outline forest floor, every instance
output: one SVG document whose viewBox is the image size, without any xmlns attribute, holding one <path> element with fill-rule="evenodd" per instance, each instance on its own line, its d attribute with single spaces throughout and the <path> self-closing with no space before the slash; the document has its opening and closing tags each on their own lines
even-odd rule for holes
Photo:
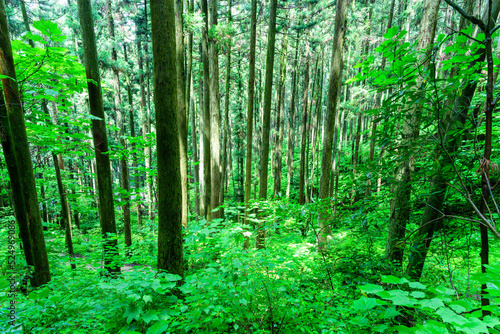
<svg viewBox="0 0 500 334">
<path fill-rule="evenodd" d="M 316 215 L 292 205 L 274 203 L 265 210 L 266 249 L 255 250 L 254 234 L 238 223 L 238 210 L 226 208 L 227 221 L 216 220 L 207 225 L 205 221 L 191 221 L 186 233 L 184 246 L 185 278 L 155 272 L 157 243 L 151 223 L 133 231 L 132 255 L 127 258 L 119 235 L 121 275 L 114 279 L 102 275 L 102 242 L 98 228 L 74 232 L 76 270 L 70 270 L 69 258 L 64 252 L 64 231 L 56 229 L 45 231 L 53 279 L 46 287 L 16 297 L 17 328 L 0 324 L 0 332 L 17 333 L 22 326 L 24 333 L 375 333 L 418 333 L 433 333 L 458 332 L 475 324 L 479 331 L 464 331 L 470 333 L 481 333 L 482 323 L 492 333 L 499 333 L 494 327 L 498 318 L 478 319 L 479 295 L 479 234 L 456 229 L 450 234 L 438 232 L 420 284 L 410 282 L 384 260 L 385 235 L 380 211 L 342 211 L 326 252 L 322 255 L 317 251 L 315 229 Z M 495 240 L 491 245 L 491 263 L 499 263 L 500 244 Z M 243 250 L 243 244 L 246 235 L 250 237 L 250 250 Z M 499 274 L 497 281 L 490 281 L 490 287 L 499 290 Z M 7 300 L 4 293 L 1 299 L 5 306 Z M 8 284 L 5 278 L 1 286 Z"/>
</svg>

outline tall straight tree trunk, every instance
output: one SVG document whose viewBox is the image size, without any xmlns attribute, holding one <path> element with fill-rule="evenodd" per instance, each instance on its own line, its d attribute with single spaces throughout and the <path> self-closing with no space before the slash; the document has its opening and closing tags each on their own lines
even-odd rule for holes
<svg viewBox="0 0 500 334">
<path fill-rule="evenodd" d="M 151 16 L 153 47 L 154 85 L 154 99 L 156 110 L 158 189 L 158 259 L 157 266 L 159 270 L 178 275 L 183 276 L 182 221 L 182 188 L 180 166 L 179 134 L 178 121 L 179 115 L 177 71 L 176 40 L 174 8 L 174 0 L 151 0 Z"/>
<path fill-rule="evenodd" d="M 306 167 L 306 150 L 307 138 L 308 108 L 308 102 L 309 80 L 309 59 L 306 53 L 304 75 L 304 84 L 303 100 L 302 107 L 303 105 L 302 122 L 301 139 L 300 162 L 299 191 L 299 204 L 302 205 L 305 203 L 305 189 Z"/>
<path fill-rule="evenodd" d="M 4 1 L 0 1 L 0 74 L 5 76 L 2 80 L 4 96 L 11 133 L 12 143 L 14 143 L 14 147 L 19 176 L 24 202 L 27 218 L 32 245 L 33 257 L 33 261 L 35 269 L 34 278 L 32 284 L 37 287 L 48 282 L 51 278 L 42 224 L 37 195 L 34 175 L 24 119 L 24 113 L 18 88 L 7 21 L 5 5 Z"/>
<path fill-rule="evenodd" d="M 414 155 L 415 143 L 418 138 L 420 130 L 420 119 L 424 105 L 423 102 L 420 102 L 407 110 L 402 127 L 403 146 L 405 151 L 400 158 L 395 174 L 395 185 L 393 191 L 395 197 L 391 206 L 391 214 L 388 227 L 388 234 L 386 246 L 386 256 L 390 262 L 394 262 L 400 267 L 402 267 L 403 255 L 404 248 L 397 244 L 405 239 L 406 226 L 409 221 L 410 213 L 412 185 L 411 174 L 414 164 Z M 426 50 L 424 61 L 421 65 L 426 69 L 430 64 L 430 57 L 431 51 L 430 47 L 433 43 L 437 21 L 437 16 L 440 0 L 425 0 L 419 35 L 418 50 Z M 417 84 L 418 93 L 424 95 L 425 93 L 425 82 L 423 77 L 417 77 Z M 419 101 L 425 101 L 422 97 Z"/>
<path fill-rule="evenodd" d="M 211 94 L 210 93 L 210 69 L 208 31 L 209 27 L 208 20 L 208 7 L 207 0 L 201 0 L 202 14 L 204 18 L 204 24 L 202 28 L 202 48 L 203 70 L 203 102 L 204 106 L 203 111 L 203 171 L 204 175 L 203 180 L 204 184 L 203 188 L 204 190 L 203 199 L 204 215 L 207 221 L 211 221 L 212 217 L 211 197 L 212 193 L 211 168 L 211 146 L 210 142 L 211 136 L 211 115 L 210 110 L 211 106 L 210 101 Z"/>
<path fill-rule="evenodd" d="M 219 82 L 218 47 L 215 40 L 209 38 L 210 77 L 210 97 L 211 135 L 210 139 L 211 165 L 211 208 L 214 210 L 221 205 L 220 198 L 221 176 L 222 171 L 221 160 L 221 147 L 220 142 L 221 138 L 220 102 Z M 218 24 L 217 19 L 217 10 L 218 0 L 211 0 L 209 3 L 209 30 L 216 29 Z M 212 213 L 212 218 L 222 218 L 222 210 L 218 209 Z"/>
<path fill-rule="evenodd" d="M 67 196 L 66 190 L 64 186 L 62 181 L 61 170 L 64 170 L 64 166 L 63 159 L 61 155 L 56 155 L 52 152 L 52 158 L 55 170 L 58 189 L 60 200 L 61 201 L 62 217 L 65 230 L 65 239 L 66 245 L 68 249 L 68 253 L 72 261 L 71 265 L 71 269 L 76 269 L 76 265 L 73 261 L 74 261 L 74 253 L 72 237 L 71 213 Z"/>
<path fill-rule="evenodd" d="M 228 171 L 228 156 L 227 158 L 229 139 L 229 96 L 231 73 L 231 44 L 230 42 L 225 46 L 227 47 L 226 70 L 226 84 L 225 107 L 224 128 L 223 151 L 222 156 L 223 160 L 221 170 L 222 171 L 221 178 L 221 183 L 219 197 L 221 203 L 224 203 L 225 192 L 225 188 L 226 180 L 228 176 L 227 169 Z M 232 1 L 228 0 L 228 24 L 231 25 L 232 23 Z M 222 215 L 223 217 L 223 209 L 221 209 Z"/>
<path fill-rule="evenodd" d="M 187 48 L 187 66 L 185 94 L 186 117 L 189 119 L 191 117 L 195 117 L 194 110 L 194 101 L 192 88 L 193 66 L 193 33 L 191 30 L 188 35 Z M 195 209 L 196 215 L 199 215 L 199 201 L 198 192 L 196 184 L 198 181 L 198 176 L 196 172 L 196 168 L 193 168 L 193 182 L 195 185 Z M 192 136 L 193 154 L 193 166 L 197 159 L 195 159 L 195 153 L 197 157 L 197 153 L 194 150 L 197 145 L 196 140 L 196 131 L 194 127 L 195 122 L 191 118 L 192 130 L 192 134 L 195 134 Z M 187 1 L 188 5 L 188 14 L 191 15 L 194 13 L 194 0 Z M 190 206 L 189 197 L 189 185 L 187 189 L 188 193 L 187 199 L 188 201 L 188 206 Z M 188 167 L 188 174 L 190 173 Z M 186 131 L 187 134 L 187 128 Z"/>
<path fill-rule="evenodd" d="M 84 56 L 84 62 L 88 84 L 89 101 L 91 114 L 95 117 L 92 120 L 92 132 L 96 157 L 96 166 L 101 228 L 103 236 L 105 240 L 104 249 L 104 260 L 106 269 L 110 274 L 120 272 L 120 267 L 113 264 L 113 258 L 118 255 L 117 240 L 109 234 L 116 234 L 116 228 L 113 198 L 112 183 L 107 135 L 100 80 L 97 58 L 94 30 L 90 0 L 78 0 L 78 10 L 80 19 Z"/>
<path fill-rule="evenodd" d="M 268 34 L 265 81 L 264 100 L 263 121 L 262 144 L 261 167 L 260 176 L 259 199 L 267 199 L 268 166 L 269 154 L 269 142 L 271 110 L 272 88 L 274 64 L 275 48 L 276 23 L 277 5 L 277 0 L 270 0 L 270 18 Z M 257 240 L 257 248 L 259 249 L 264 248 L 264 238 L 265 232 L 261 229 L 259 229 Z"/>
<path fill-rule="evenodd" d="M 186 100 L 185 95 L 186 91 L 185 84 L 184 61 L 184 50 L 183 27 L 183 0 L 175 0 L 175 20 L 176 42 L 176 54 L 178 73 L 177 83 L 178 87 L 179 121 L 179 134 L 180 156 L 180 167 L 182 190 L 182 225 L 187 228 L 188 220 L 188 186 L 187 177 L 188 173 L 187 166 L 187 121 Z"/>
<path fill-rule="evenodd" d="M 134 188 L 135 202 L 139 204 L 137 204 L 137 208 L 138 226 L 142 226 L 142 217 L 141 210 L 139 202 L 140 192 L 140 188 L 139 175 L 137 171 L 137 156 L 135 148 L 136 144 L 132 140 L 131 145 L 133 168 L 135 170 L 134 181 Z M 127 93 L 129 108 L 129 116 L 130 136 L 134 139 L 136 136 L 135 130 L 134 111 L 133 102 L 132 89 L 129 76 L 129 72 L 127 70 L 126 75 Z M 125 61 L 128 65 L 128 60 L 127 47 L 124 43 L 124 55 Z"/>
<path fill-rule="evenodd" d="M 142 27 L 137 23 L 136 41 L 138 56 L 139 78 L 141 100 L 140 105 L 142 121 L 142 132 L 143 140 L 147 142 L 150 129 L 150 120 L 148 102 L 147 104 L 146 87 L 145 74 L 148 69 L 144 69 L 144 65 L 142 51 L 143 51 L 142 42 L 142 35 L 147 36 L 146 27 Z M 146 202 L 148 210 L 148 218 L 152 220 L 152 178 L 150 174 L 151 164 L 151 149 L 148 143 L 144 148 L 145 169 L 146 169 L 145 177 L 146 193 Z M 139 216 L 142 217 L 142 210 L 139 208 Z M 147 27 L 147 14 L 144 18 Z M 144 48 L 146 48 L 147 40 L 144 40 L 145 45 Z"/>
<path fill-rule="evenodd" d="M 29 225 L 26 207 L 23 195 L 23 191 L 19 191 L 22 187 L 15 150 L 14 143 L 12 138 L 6 105 L 3 93 L 0 91 L 0 139 L 9 177 L 14 211 L 18 226 L 27 265 L 31 268 L 34 264 L 33 257 L 32 243 L 29 229 Z M 43 183 L 41 188 L 43 190 Z M 44 213 L 46 214 L 46 209 Z"/>
<path fill-rule="evenodd" d="M 277 108 L 276 127 L 277 132 L 276 135 L 275 163 L 274 180 L 274 198 L 280 196 L 281 188 L 282 151 L 283 133 L 283 115 L 282 117 L 285 101 L 285 91 L 287 59 L 287 39 L 288 29 L 286 26 L 283 33 L 281 49 L 279 79 L 277 92 L 278 96 Z"/>
<path fill-rule="evenodd" d="M 257 6 L 257 0 L 252 0 L 251 5 L 251 16 L 250 39 L 249 71 L 248 92 L 247 117 L 246 149 L 245 172 L 245 192 L 244 199 L 246 211 L 248 215 L 248 202 L 250 201 L 251 193 L 252 154 L 253 142 L 254 103 L 255 85 L 255 60 L 256 38 L 256 28 L 257 22 L 256 18 Z M 249 238 L 245 237 L 244 247 L 246 250 L 249 246 Z M 248 220 L 246 222 L 248 225 Z"/>
<path fill-rule="evenodd" d="M 346 28 L 346 14 L 347 0 L 338 0 L 336 9 L 335 26 L 333 42 L 333 47 L 329 87 L 326 113 L 325 132 L 323 143 L 319 199 L 324 201 L 325 207 L 320 213 L 318 217 L 319 226 L 318 241 L 318 250 L 324 252 L 328 237 L 331 233 L 329 223 L 330 216 L 327 212 L 330 206 L 327 199 L 329 194 L 331 164 L 332 158 L 333 141 L 338 101 L 341 87 L 343 56 L 343 50 Z"/>
<path fill-rule="evenodd" d="M 117 52 L 115 46 L 116 42 L 115 40 L 114 21 L 112 13 L 111 4 L 110 0 L 106 0 L 107 14 L 107 24 L 109 36 L 112 42 L 111 58 L 113 62 L 112 68 L 113 74 L 114 106 L 116 116 L 117 126 L 119 130 L 119 142 L 123 151 L 127 150 L 127 144 L 125 138 L 125 127 L 124 114 L 121 105 L 121 91 L 119 74 L 119 70 L 117 62 Z M 130 247 L 132 243 L 131 234 L 130 193 L 130 186 L 128 164 L 125 154 L 120 154 L 120 167 L 121 185 L 125 195 L 121 197 L 124 222 L 125 246 Z"/>
<path fill-rule="evenodd" d="M 296 108 L 295 104 L 296 92 L 297 72 L 298 62 L 298 51 L 300 43 L 300 34 L 301 33 L 297 32 L 296 42 L 295 53 L 292 76 L 291 99 L 289 115 L 289 123 L 287 145 L 287 176 L 286 197 L 289 198 L 290 196 L 291 186 L 293 175 L 294 148 L 294 128 L 295 112 Z"/>
</svg>

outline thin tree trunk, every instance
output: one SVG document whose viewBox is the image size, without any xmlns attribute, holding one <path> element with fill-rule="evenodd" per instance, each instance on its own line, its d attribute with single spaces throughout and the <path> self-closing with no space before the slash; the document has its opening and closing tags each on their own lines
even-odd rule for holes
<svg viewBox="0 0 500 334">
<path fill-rule="evenodd" d="M 117 240 L 110 235 L 116 235 L 115 213 L 114 208 L 110 162 L 107 136 L 99 72 L 98 67 L 94 30 L 90 0 L 78 0 L 78 9 L 80 20 L 84 54 L 84 61 L 87 79 L 89 79 L 88 86 L 90 110 L 92 115 L 92 130 L 96 159 L 96 163 L 101 227 L 104 240 L 104 261 L 107 271 L 111 274 L 120 272 L 120 267 L 114 264 L 114 257 L 118 255 Z"/>
<path fill-rule="evenodd" d="M 133 169 L 135 170 L 134 177 L 134 190 L 135 202 L 137 203 L 137 207 L 138 227 L 142 227 L 142 217 L 139 198 L 140 196 L 140 188 L 139 175 L 137 172 L 137 156 L 135 147 L 137 147 L 133 141 L 130 143 L 132 155 Z M 127 70 L 126 75 L 127 93 L 129 108 L 129 116 L 130 136 L 135 139 L 136 136 L 135 129 L 133 100 L 131 83 L 130 82 L 129 73 Z M 125 61 L 128 65 L 128 57 L 126 44 L 124 44 L 124 55 Z"/>
<path fill-rule="evenodd" d="M 295 112 L 296 108 L 295 104 L 296 90 L 297 75 L 298 59 L 298 53 L 300 42 L 300 35 L 299 30 L 297 33 L 296 42 L 294 62 L 292 76 L 291 99 L 289 117 L 288 139 L 287 142 L 287 178 L 286 197 L 290 198 L 291 186 L 293 175 L 294 148 L 294 128 Z"/>
<path fill-rule="evenodd" d="M 299 189 L 299 204 L 302 205 L 305 203 L 305 189 L 306 163 L 306 152 L 307 136 L 308 128 L 307 130 L 308 116 L 308 105 L 309 71 L 309 59 L 306 53 L 304 76 L 304 82 L 303 84 L 304 88 L 303 97 L 302 130 L 301 140 L 300 161 L 300 166 Z"/>
<path fill-rule="evenodd" d="M 229 96 L 231 76 L 231 43 L 227 43 L 226 76 L 226 85 L 225 106 L 224 129 L 223 153 L 222 157 L 223 157 L 221 181 L 220 192 L 219 197 L 221 203 L 224 203 L 225 192 L 225 188 L 226 180 L 228 176 L 227 170 L 228 164 L 227 149 L 229 142 Z M 228 24 L 231 25 L 232 23 L 232 17 L 231 13 L 232 7 L 232 0 L 228 0 Z M 221 216 L 224 216 L 224 212 L 221 207 Z"/>
<path fill-rule="evenodd" d="M 187 137 L 188 133 L 187 126 L 186 100 L 185 95 L 186 91 L 185 84 L 184 61 L 184 50 L 183 27 L 183 0 L 175 0 L 175 20 L 176 42 L 176 54 L 178 74 L 177 83 L 178 87 L 177 92 L 178 92 L 179 116 L 179 134 L 180 156 L 180 167 L 182 190 L 182 225 L 187 228 L 188 220 L 188 206 L 187 159 Z"/>
<path fill-rule="evenodd" d="M 118 65 L 117 62 L 117 52 L 115 46 L 115 41 L 114 22 L 112 13 L 110 0 L 106 0 L 107 14 L 107 24 L 109 36 L 112 42 L 111 58 L 113 62 L 112 68 L 113 74 L 114 106 L 116 117 L 117 126 L 119 130 L 118 136 L 121 148 L 125 151 L 127 150 L 127 144 L 125 138 L 125 127 L 124 114 L 121 105 L 121 91 Z M 130 195 L 130 186 L 128 164 L 125 154 L 120 154 L 120 166 L 121 186 L 124 191 L 122 198 L 121 198 L 124 222 L 125 246 L 130 247 L 132 243 L 131 234 Z"/>
<path fill-rule="evenodd" d="M 210 77 L 210 123 L 211 128 L 210 132 L 211 172 L 211 207 L 213 211 L 222 204 L 220 200 L 221 175 L 222 171 L 221 160 L 221 147 L 220 143 L 221 139 L 220 101 L 219 82 L 218 47 L 215 40 L 209 38 Z M 218 0 L 211 0 L 209 3 L 209 30 L 215 29 L 217 25 L 217 8 Z M 218 209 L 212 213 L 212 218 L 222 218 L 222 211 Z"/>
<path fill-rule="evenodd" d="M 282 158 L 283 127 L 283 117 L 282 117 L 285 101 L 285 91 L 287 59 L 287 37 L 288 29 L 285 27 L 282 39 L 280 62 L 280 67 L 278 87 L 277 91 L 278 97 L 277 107 L 276 126 L 277 131 L 276 135 L 274 167 L 275 168 L 274 175 L 274 193 L 273 197 L 281 196 L 281 180 Z"/>
<path fill-rule="evenodd" d="M 211 197 L 212 193 L 211 168 L 211 146 L 210 142 L 211 136 L 211 115 L 210 110 L 211 106 L 210 101 L 211 94 L 210 93 L 210 71 L 208 31 L 209 27 L 208 18 L 208 7 L 207 0 L 201 0 L 202 6 L 202 13 L 204 17 L 204 24 L 202 30 L 202 47 L 203 69 L 203 78 L 204 96 L 203 100 L 204 104 L 203 113 L 203 150 L 204 194 L 204 215 L 207 221 L 211 221 L 212 217 Z"/>
<path fill-rule="evenodd" d="M 332 156 L 333 140 L 337 110 L 337 105 L 339 98 L 341 86 L 343 57 L 343 47 L 346 28 L 346 14 L 347 0 L 337 0 L 334 37 L 333 42 L 333 48 L 327 106 L 326 114 L 325 135 L 323 139 L 323 145 L 321 171 L 319 199 L 327 202 L 325 204 L 330 204 L 326 201 L 329 195 L 330 175 Z M 329 223 L 329 215 L 326 210 L 322 210 L 318 217 L 319 226 L 318 241 L 318 250 L 322 252 L 325 248 L 328 238 L 331 233 Z"/>
<path fill-rule="evenodd" d="M 253 141 L 254 106 L 255 82 L 255 60 L 256 38 L 256 27 L 257 23 L 256 18 L 257 0 L 252 0 L 251 5 L 251 20 L 250 41 L 249 70 L 248 93 L 247 116 L 246 150 L 245 173 L 245 194 L 244 199 L 246 212 L 248 215 L 248 202 L 250 201 L 251 191 L 252 155 Z M 245 237 L 244 248 L 248 250 L 249 244 L 249 237 Z M 245 220 L 246 224 L 248 224 L 248 220 Z"/>
<path fill-rule="evenodd" d="M 263 121 L 262 142 L 262 148 L 261 165 L 260 178 L 259 199 L 267 199 L 268 166 L 269 152 L 271 105 L 272 91 L 273 73 L 274 67 L 275 45 L 277 4 L 277 0 L 270 0 L 270 18 L 268 34 L 265 81 L 264 100 Z M 257 249 L 261 249 L 264 248 L 264 243 L 265 231 L 259 228 L 256 244 Z"/>
</svg>

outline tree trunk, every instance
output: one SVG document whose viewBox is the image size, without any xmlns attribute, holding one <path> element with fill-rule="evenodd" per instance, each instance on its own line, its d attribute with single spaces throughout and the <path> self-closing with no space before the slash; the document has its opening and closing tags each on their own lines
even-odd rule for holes
<svg viewBox="0 0 500 334">
<path fill-rule="evenodd" d="M 402 127 L 402 136 L 403 140 L 402 145 L 406 152 L 401 155 L 395 174 L 395 185 L 392 192 L 395 196 L 391 208 L 391 214 L 388 227 L 388 234 L 386 246 L 386 256 L 390 262 L 395 262 L 400 268 L 402 266 L 404 246 L 400 244 L 405 239 L 406 226 L 409 221 L 411 202 L 412 183 L 411 178 L 411 174 L 414 164 L 414 147 L 419 135 L 420 127 L 420 118 L 424 106 L 422 97 L 422 102 L 408 108 L 405 117 Z M 440 0 L 425 0 L 419 35 L 418 50 L 426 50 L 425 59 L 422 65 L 425 69 L 430 65 L 430 46 L 433 44 Z M 425 83 L 423 77 L 417 77 L 417 84 L 418 94 L 425 95 Z"/>
<path fill-rule="evenodd" d="M 307 135 L 308 131 L 307 127 L 308 119 L 308 101 L 309 79 L 309 61 L 308 56 L 306 53 L 304 76 L 304 80 L 303 87 L 304 85 L 303 99 L 302 130 L 301 139 L 300 162 L 299 192 L 299 204 L 302 205 L 305 203 L 305 187 L 306 165 L 306 153 Z"/>
<path fill-rule="evenodd" d="M 274 198 L 280 196 L 281 188 L 282 151 L 283 133 L 283 119 L 282 115 L 285 102 L 285 91 L 287 59 L 287 39 L 288 29 L 286 26 L 283 31 L 281 50 L 279 79 L 277 92 L 278 96 L 276 124 L 276 136 L 274 169 L 275 167 L 274 176 Z"/>
<path fill-rule="evenodd" d="M 251 5 L 251 19 L 250 42 L 249 69 L 248 94 L 247 115 L 246 151 L 245 172 L 245 194 L 244 199 L 246 212 L 248 215 L 248 202 L 250 201 L 251 191 L 252 156 L 253 140 L 254 107 L 255 81 L 255 60 L 256 38 L 256 28 L 257 22 L 256 18 L 257 4 L 257 0 L 252 0 Z M 249 244 L 249 238 L 245 236 L 244 248 L 248 250 Z M 248 224 L 248 220 L 246 220 L 246 224 Z"/>
<path fill-rule="evenodd" d="M 207 221 L 211 221 L 212 217 L 211 196 L 212 196 L 211 165 L 211 114 L 210 110 L 211 106 L 210 99 L 211 95 L 210 90 L 211 86 L 210 77 L 210 71 L 208 31 L 209 27 L 208 22 L 208 7 L 207 0 L 202 0 L 202 13 L 204 17 L 204 24 L 202 28 L 202 47 L 203 69 L 203 74 L 204 96 L 203 100 L 204 104 L 203 113 L 203 148 L 204 196 L 204 215 Z"/>
<path fill-rule="evenodd" d="M 452 111 L 442 123 L 442 128 L 446 129 L 441 140 L 436 149 L 439 154 L 439 163 L 435 165 L 433 172 L 434 177 L 431 182 L 432 186 L 424 211 L 420 225 L 416 242 L 412 245 L 407 268 L 407 274 L 414 279 L 420 279 L 423 269 L 428 251 L 437 225 L 440 220 L 442 208 L 446 192 L 447 186 L 449 182 L 441 166 L 451 166 L 454 162 L 453 157 L 460 148 L 462 140 L 460 128 L 463 128 L 468 116 L 469 108 L 477 86 L 477 80 L 467 82 L 461 94 L 455 101 Z M 500 11 L 500 0 L 494 0 L 492 6 L 491 19 L 489 25 L 490 28 L 494 26 Z M 469 67 L 470 69 L 485 61 L 486 57 L 486 49 L 480 48 L 475 55 L 476 60 L 472 61 Z M 488 10 L 486 9 L 482 17 L 483 22 L 488 22 Z M 483 70 L 480 66 L 476 71 L 477 75 Z M 464 20 L 460 27 L 466 24 Z M 482 248 L 481 257 L 484 254 Z"/>
<path fill-rule="evenodd" d="M 48 282 L 51 278 L 42 224 L 37 195 L 34 175 L 24 119 L 24 113 L 18 88 L 7 21 L 5 5 L 4 1 L 0 1 L 0 74 L 7 77 L 2 78 L 3 89 L 11 133 L 12 143 L 15 143 L 14 147 L 20 183 L 23 194 L 25 209 L 27 213 L 27 218 L 32 245 L 32 249 L 33 261 L 35 269 L 34 279 L 32 284 L 37 287 Z"/>
<path fill-rule="evenodd" d="M 209 39 L 210 76 L 210 123 L 211 128 L 210 132 L 211 172 L 211 209 L 214 210 L 222 204 L 220 201 L 221 173 L 221 151 L 220 142 L 221 138 L 220 119 L 220 107 L 219 102 L 220 98 L 219 83 L 218 47 L 215 40 Z M 211 0 L 209 3 L 209 30 L 216 29 L 217 25 L 217 8 L 218 0 Z M 220 209 L 212 212 L 212 218 L 222 218 Z"/>
<path fill-rule="evenodd" d="M 347 0 L 338 0 L 336 9 L 335 26 L 333 44 L 333 48 L 327 106 L 325 128 L 325 135 L 323 139 L 323 144 L 319 199 L 325 201 L 325 207 L 320 213 L 318 217 L 319 226 L 318 241 L 318 249 L 320 252 L 324 251 L 328 238 L 331 233 L 329 223 L 329 215 L 326 210 L 329 206 L 329 201 L 327 200 L 329 193 L 330 179 L 330 175 L 332 156 L 333 140 L 337 110 L 337 105 L 340 93 L 341 86 L 343 57 L 343 47 L 346 28 L 346 14 Z"/>
<path fill-rule="evenodd" d="M 226 180 L 228 176 L 227 170 L 228 165 L 227 161 L 228 159 L 227 155 L 228 151 L 227 149 L 229 142 L 229 95 L 231 76 L 231 44 L 230 42 L 225 46 L 227 47 L 226 72 L 226 85 L 225 106 L 224 129 L 223 152 L 223 161 L 221 169 L 222 172 L 221 177 L 221 183 L 219 197 L 221 203 L 224 203 L 225 192 L 225 188 Z M 232 0 L 228 0 L 228 24 L 231 25 L 232 23 L 232 17 L 231 13 L 232 7 Z M 221 217 L 224 216 L 224 212 L 221 207 Z"/>
<path fill-rule="evenodd" d="M 180 168 L 179 132 L 178 126 L 179 114 L 177 73 L 175 20 L 174 13 L 174 0 L 151 0 L 151 15 L 153 50 L 154 76 L 154 100 L 156 108 L 156 113 L 158 188 L 158 260 L 157 264 L 158 270 L 178 275 L 183 276 L 182 223 L 182 186 Z"/>
<path fill-rule="evenodd" d="M 267 200 L 267 194 L 268 170 L 269 148 L 269 143 L 271 108 L 272 89 L 275 49 L 276 22 L 277 6 L 277 0 L 270 0 L 270 18 L 268 34 L 265 81 L 264 100 L 263 121 L 262 142 L 262 146 L 261 165 L 260 178 L 259 199 Z M 257 249 L 264 248 L 264 241 L 265 231 L 259 228 L 257 239 Z"/>
<path fill-rule="evenodd" d="M 299 30 L 297 33 L 296 42 L 294 62 L 292 76 L 291 99 L 289 115 L 289 123 L 287 145 L 287 178 L 286 197 L 289 198 L 290 196 L 291 186 L 293 175 L 294 148 L 294 128 L 295 112 L 296 108 L 295 104 L 296 90 L 297 75 L 298 59 L 298 54 L 300 42 L 300 35 Z"/>
<path fill-rule="evenodd" d="M 119 130 L 118 134 L 120 146 L 123 151 L 127 150 L 124 115 L 121 105 L 121 91 L 119 74 L 119 70 L 117 62 L 117 52 L 115 46 L 116 43 L 115 38 L 114 23 L 113 14 L 111 8 L 111 4 L 110 0 L 106 0 L 107 14 L 107 24 L 109 36 L 112 42 L 111 58 L 113 63 L 112 67 L 113 73 L 113 79 L 112 81 L 114 93 L 114 107 L 116 115 L 117 126 Z M 131 234 L 130 193 L 130 186 L 128 164 L 125 153 L 120 154 L 120 166 L 121 186 L 124 191 L 124 193 L 121 199 L 124 221 L 124 225 L 125 243 L 126 247 L 130 247 L 132 243 Z"/>
<path fill-rule="evenodd" d="M 182 225 L 187 228 L 188 220 L 188 188 L 187 177 L 188 173 L 187 166 L 187 137 L 188 133 L 187 125 L 186 100 L 185 95 L 186 91 L 185 84 L 184 61 L 184 50 L 183 27 L 183 0 L 175 0 L 175 20 L 176 42 L 176 54 L 178 74 L 177 82 L 178 88 L 178 101 L 179 107 L 178 111 L 179 115 L 179 134 L 180 156 L 180 167 L 182 190 Z"/>
<path fill-rule="evenodd" d="M 107 271 L 111 274 L 120 272 L 120 267 L 113 264 L 114 257 L 118 255 L 117 240 L 109 234 L 116 235 L 116 229 L 110 163 L 107 135 L 100 80 L 98 65 L 93 22 L 90 0 L 78 0 L 78 10 L 80 19 L 84 56 L 84 64 L 88 81 L 88 88 L 90 109 L 92 116 L 92 132 L 96 157 L 96 166 L 98 189 L 100 218 L 102 233 L 105 240 L 104 247 L 104 261 Z"/>
<path fill-rule="evenodd" d="M 14 143 L 12 138 L 11 129 L 8 118 L 8 115 L 3 93 L 0 91 L 0 138 L 9 176 L 12 198 L 14 211 L 18 226 L 27 265 L 30 267 L 34 266 L 32 243 L 29 229 L 29 225 L 26 207 L 23 195 L 23 191 L 19 191 L 22 187 L 18 165 L 16 159 Z M 42 192 L 42 196 L 44 196 L 44 188 L 42 183 L 41 188 Z M 45 209 L 44 216 L 45 217 L 46 211 Z"/>
<path fill-rule="evenodd" d="M 132 158 L 133 166 L 133 170 L 135 170 L 134 177 L 134 190 L 135 202 L 137 203 L 137 207 L 138 227 L 142 227 L 142 217 L 140 203 L 140 188 L 139 175 L 137 171 L 137 156 L 135 148 L 135 144 L 132 140 L 131 145 Z M 130 136 L 134 139 L 136 136 L 135 132 L 134 111 L 133 102 L 132 89 L 129 76 L 129 72 L 127 70 L 126 75 L 127 93 L 129 108 L 129 116 Z M 127 49 L 126 44 L 124 44 L 124 55 L 125 61 L 128 65 L 128 60 Z M 127 239 L 127 236 L 124 237 Z M 131 230 L 130 233 L 131 236 Z M 130 242 L 131 245 L 131 239 Z"/>
</svg>

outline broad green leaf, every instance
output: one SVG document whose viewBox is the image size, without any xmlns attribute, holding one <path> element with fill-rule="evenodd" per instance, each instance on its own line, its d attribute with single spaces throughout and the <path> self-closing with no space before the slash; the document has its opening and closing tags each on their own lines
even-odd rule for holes
<svg viewBox="0 0 500 334">
<path fill-rule="evenodd" d="M 391 284 L 402 284 L 410 282 L 406 279 L 404 278 L 399 278 L 392 275 L 382 275 L 381 281 L 384 283 Z"/>
<path fill-rule="evenodd" d="M 463 325 L 467 323 L 467 321 L 464 317 L 457 314 L 448 308 L 446 307 L 442 307 L 436 311 L 436 314 L 440 315 L 442 319 L 444 322 L 451 323 L 457 325 Z"/>
<path fill-rule="evenodd" d="M 169 326 L 170 321 L 166 320 L 163 320 L 156 323 L 148 329 L 146 333 L 149 334 L 160 334 L 164 333 Z"/>
<path fill-rule="evenodd" d="M 367 284 L 359 287 L 361 291 L 362 292 L 369 293 L 373 293 L 373 294 L 384 290 L 381 286 L 373 284 Z"/>
<path fill-rule="evenodd" d="M 422 307 L 427 308 L 425 307 L 435 310 L 439 308 L 444 306 L 444 304 L 442 300 L 438 298 L 431 298 L 433 299 L 428 300 L 430 299 L 421 300 L 420 303 Z"/>
<path fill-rule="evenodd" d="M 377 303 L 375 298 L 370 298 L 362 297 L 361 299 L 354 301 L 353 306 L 354 309 L 357 310 L 362 310 L 362 311 L 371 309 L 377 306 Z"/>
</svg>

